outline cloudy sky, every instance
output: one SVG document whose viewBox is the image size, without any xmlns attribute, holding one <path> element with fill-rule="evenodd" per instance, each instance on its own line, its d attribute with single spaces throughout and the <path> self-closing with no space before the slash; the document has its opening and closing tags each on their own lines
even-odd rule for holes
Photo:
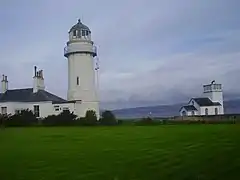
<svg viewBox="0 0 240 180">
<path fill-rule="evenodd" d="M 234 0 L 114 0 L 43 0 L 39 1 L 25 0 L 1 0 L 0 9 L 0 73 L 8 75 L 10 88 L 32 87 L 33 66 L 37 65 L 44 70 L 45 80 L 47 90 L 62 97 L 66 97 L 67 91 L 67 61 L 63 55 L 63 49 L 68 39 L 68 30 L 76 23 L 78 18 L 91 29 L 94 42 L 98 46 L 100 65 L 100 94 L 102 107 L 113 108 L 118 108 L 159 104 L 169 104 L 187 101 L 189 97 L 202 95 L 202 85 L 207 83 L 214 79 L 219 83 L 223 83 L 225 99 L 238 97 L 240 93 L 240 85 L 239 81 L 240 75 L 240 0 Z"/>
</svg>

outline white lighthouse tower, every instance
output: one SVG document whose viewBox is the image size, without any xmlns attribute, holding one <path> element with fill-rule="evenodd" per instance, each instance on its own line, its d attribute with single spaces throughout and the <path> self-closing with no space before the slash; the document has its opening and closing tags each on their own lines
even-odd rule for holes
<svg viewBox="0 0 240 180">
<path fill-rule="evenodd" d="M 97 55 L 96 47 L 91 39 L 91 32 L 89 28 L 85 25 L 79 19 L 77 23 L 70 29 L 69 34 L 69 40 L 66 47 L 64 49 L 64 55 L 68 60 L 68 92 L 67 97 L 68 101 L 74 101 L 78 102 L 75 108 L 76 115 L 80 116 L 80 117 L 84 116 L 87 110 L 94 110 L 99 118 L 99 104 L 97 96 L 97 90 L 95 80 L 95 66 L 94 59 Z"/>
</svg>

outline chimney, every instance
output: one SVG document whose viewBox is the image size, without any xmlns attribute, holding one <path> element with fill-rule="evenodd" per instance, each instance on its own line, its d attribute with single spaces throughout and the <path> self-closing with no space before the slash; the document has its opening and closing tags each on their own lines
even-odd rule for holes
<svg viewBox="0 0 240 180">
<path fill-rule="evenodd" d="M 5 93 L 8 89 L 8 83 L 7 76 L 3 75 L 2 76 L 2 82 L 1 80 L 2 86 L 2 93 Z"/>
<path fill-rule="evenodd" d="M 39 72 L 39 76 L 41 79 L 45 79 L 43 77 L 43 70 L 40 70 Z"/>
<path fill-rule="evenodd" d="M 36 78 L 37 74 L 37 66 L 34 66 L 34 75 Z"/>
<path fill-rule="evenodd" d="M 37 90 L 44 90 L 45 88 L 43 74 L 43 70 L 37 71 L 37 67 L 35 65 L 34 70 L 34 74 L 33 81 L 34 79 L 33 86 L 33 92 L 35 93 L 39 91 Z"/>
</svg>

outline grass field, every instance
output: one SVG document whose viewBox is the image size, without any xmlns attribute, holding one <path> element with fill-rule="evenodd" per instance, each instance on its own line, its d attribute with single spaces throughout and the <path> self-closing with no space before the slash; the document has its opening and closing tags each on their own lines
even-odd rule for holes
<svg viewBox="0 0 240 180">
<path fill-rule="evenodd" d="M 0 131 L 0 179 L 3 180 L 56 180 L 75 180 L 79 179 L 94 180 L 160 180 L 166 179 L 183 180 L 192 180 L 196 179 L 205 180 L 234 180 L 240 179 L 240 125 L 167 125 L 163 126 L 140 127 L 134 126 L 108 127 L 66 127 L 46 128 L 42 127 L 36 128 L 7 128 Z"/>
</svg>

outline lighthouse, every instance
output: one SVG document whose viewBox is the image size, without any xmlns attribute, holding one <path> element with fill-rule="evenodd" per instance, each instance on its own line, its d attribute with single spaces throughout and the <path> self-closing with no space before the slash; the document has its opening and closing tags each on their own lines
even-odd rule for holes
<svg viewBox="0 0 240 180">
<path fill-rule="evenodd" d="M 68 101 L 73 101 L 78 102 L 75 108 L 76 115 L 80 116 L 84 116 L 87 110 L 94 110 L 99 118 L 99 105 L 97 93 L 97 89 L 95 79 L 95 71 L 98 70 L 95 66 L 94 62 L 97 55 L 97 51 L 91 38 L 91 30 L 87 26 L 82 23 L 80 18 L 77 23 L 73 26 L 71 28 L 68 33 L 70 38 L 66 44 L 67 45 L 64 49 L 64 55 L 68 61 L 68 90 L 67 97 Z"/>
</svg>

